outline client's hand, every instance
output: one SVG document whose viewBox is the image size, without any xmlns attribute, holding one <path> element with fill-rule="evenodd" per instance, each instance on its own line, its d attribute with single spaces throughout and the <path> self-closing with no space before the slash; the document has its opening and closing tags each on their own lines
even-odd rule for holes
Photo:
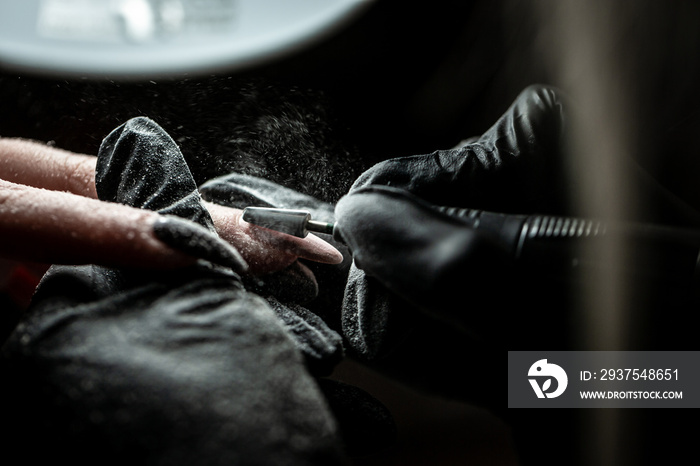
<svg viewBox="0 0 700 466">
<path fill-rule="evenodd" d="M 200 258 L 243 272 L 264 274 L 285 268 L 299 257 L 324 263 L 342 262 L 341 254 L 331 246 L 317 238 L 299 240 L 261 230 L 240 221 L 240 211 L 210 204 L 217 233 L 233 247 L 196 223 L 159 214 L 153 211 L 98 200 L 95 185 L 95 157 L 73 153 L 30 141 L 18 139 L 0 139 L 0 227 L 4 240 L 0 246 L 0 255 L 6 258 L 35 262 L 73 264 L 90 263 L 112 266 L 151 268 L 171 268 L 191 265 Z"/>
<path fill-rule="evenodd" d="M 298 259 L 304 259 L 325 264 L 340 264 L 343 260 L 343 256 L 336 248 L 320 238 L 311 234 L 304 238 L 299 238 L 264 228 L 245 222 L 242 218 L 242 210 L 209 202 L 204 203 L 211 216 L 216 230 L 220 237 L 234 246 L 238 250 L 249 265 L 249 273 L 256 275 L 265 274 L 285 269 Z"/>
</svg>

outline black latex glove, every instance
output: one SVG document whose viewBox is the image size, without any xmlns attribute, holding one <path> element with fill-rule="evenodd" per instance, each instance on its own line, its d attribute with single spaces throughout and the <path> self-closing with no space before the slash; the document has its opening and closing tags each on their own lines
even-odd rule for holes
<svg viewBox="0 0 700 466">
<path fill-rule="evenodd" d="M 524 90 L 500 119 L 481 136 L 467 141 L 458 148 L 385 161 L 364 172 L 336 207 L 336 228 L 347 243 L 354 257 L 343 304 L 342 326 L 349 353 L 415 385 L 458 398 L 502 407 L 504 396 L 483 381 L 496 380 L 503 375 L 493 368 L 501 366 L 506 349 L 540 349 L 543 342 L 559 349 L 570 348 L 575 321 L 569 311 L 575 305 L 568 284 L 539 279 L 539 275 L 515 272 L 510 254 L 481 232 L 470 228 L 454 210 L 437 209 L 445 206 L 524 214 L 577 215 L 566 195 L 569 186 L 564 135 L 571 105 L 552 88 L 532 86 Z M 636 195 L 651 207 L 637 216 L 618 220 L 674 224 L 683 226 L 698 225 L 698 214 L 661 187 L 631 160 L 620 156 Z M 462 376 L 465 362 L 478 381 Z"/>
<path fill-rule="evenodd" d="M 352 252 L 355 268 L 351 271 L 343 311 L 343 331 L 353 350 L 365 357 L 373 358 L 386 351 L 415 325 L 411 320 L 420 312 L 461 327 L 465 332 L 488 327 L 482 301 L 487 297 L 487 305 L 496 306 L 510 278 L 509 259 L 500 246 L 478 231 L 466 228 L 461 219 L 434 209 L 438 206 L 466 207 L 504 212 L 540 212 L 561 213 L 566 203 L 561 194 L 564 181 L 558 155 L 563 118 L 563 106 L 554 90 L 541 87 L 530 87 L 521 94 L 498 122 L 479 138 L 455 149 L 437 151 L 430 154 L 389 160 L 372 167 L 357 180 L 350 191 L 336 206 L 337 228 Z"/>
<path fill-rule="evenodd" d="M 479 138 L 474 138 L 454 149 L 436 151 L 431 154 L 397 158 L 382 162 L 368 170 L 357 179 L 350 191 L 351 195 L 364 187 L 387 186 L 408 192 L 429 204 L 456 206 L 504 212 L 529 212 L 532 208 L 563 211 L 569 206 L 562 196 L 567 190 L 563 174 L 560 146 L 565 117 L 563 98 L 553 89 L 540 86 L 531 86 L 524 90 L 496 123 Z M 340 224 L 349 235 L 353 219 L 345 217 L 340 210 L 335 210 Z M 346 197 L 345 202 L 353 198 Z"/>
</svg>

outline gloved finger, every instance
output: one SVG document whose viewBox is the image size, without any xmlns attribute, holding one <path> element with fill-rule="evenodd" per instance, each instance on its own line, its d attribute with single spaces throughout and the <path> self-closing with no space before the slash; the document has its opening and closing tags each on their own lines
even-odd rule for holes
<svg viewBox="0 0 700 466">
<path fill-rule="evenodd" d="M 383 186 L 374 186 L 358 190 L 340 200 L 336 207 L 337 222 L 336 227 L 352 252 L 356 266 L 394 293 L 421 308 L 444 318 L 464 323 L 464 311 L 453 306 L 470 290 L 477 292 L 487 286 L 494 286 L 512 272 L 506 250 L 489 236 L 465 226 L 464 222 L 443 213 L 408 192 Z"/>
<path fill-rule="evenodd" d="M 408 191 L 432 204 L 477 208 L 496 211 L 543 210 L 560 209 L 565 184 L 559 151 L 564 121 L 562 99 L 555 90 L 541 86 L 531 86 L 524 90 L 498 121 L 477 140 L 450 150 L 439 150 L 430 154 L 392 159 L 375 165 L 358 178 L 350 192 L 366 186 L 377 185 L 390 186 Z M 550 208 L 547 203 L 556 204 Z"/>
<path fill-rule="evenodd" d="M 234 249 L 199 225 L 179 219 L 164 218 L 157 213 L 62 192 L 44 190 L 0 180 L 0 218 L 3 240 L 0 245 L 2 255 L 9 258 L 46 263 L 79 264 L 90 263 L 112 266 L 158 268 L 170 268 L 191 265 L 200 257 L 239 270 L 244 269 L 245 263 Z"/>
</svg>

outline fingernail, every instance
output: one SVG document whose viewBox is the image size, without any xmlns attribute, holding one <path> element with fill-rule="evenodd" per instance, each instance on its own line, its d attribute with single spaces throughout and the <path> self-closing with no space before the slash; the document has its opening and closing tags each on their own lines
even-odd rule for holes
<svg viewBox="0 0 700 466">
<path fill-rule="evenodd" d="M 244 272 L 248 270 L 248 265 L 238 251 L 232 246 L 207 229 L 194 222 L 182 218 L 171 216 L 160 216 L 153 225 L 153 233 L 160 241 L 172 248 L 189 255 L 206 260 L 216 264 L 228 267 L 237 272 Z"/>
<path fill-rule="evenodd" d="M 343 254 L 335 247 L 331 244 L 318 237 L 314 236 L 313 234 L 309 234 L 306 238 L 305 244 L 307 253 L 306 257 L 317 262 L 328 264 L 339 264 L 343 262 L 344 258 Z"/>
</svg>

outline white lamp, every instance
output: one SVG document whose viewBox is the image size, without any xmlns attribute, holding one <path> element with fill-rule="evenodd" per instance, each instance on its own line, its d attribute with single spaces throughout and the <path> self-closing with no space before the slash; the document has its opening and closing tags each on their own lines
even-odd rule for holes
<svg viewBox="0 0 700 466">
<path fill-rule="evenodd" d="M 364 11 L 373 0 L 21 0 L 0 0 L 0 66 L 57 75 L 102 76 L 113 78 L 138 78 L 177 74 L 238 69 L 269 61 L 299 50 L 332 35 Z"/>
</svg>

